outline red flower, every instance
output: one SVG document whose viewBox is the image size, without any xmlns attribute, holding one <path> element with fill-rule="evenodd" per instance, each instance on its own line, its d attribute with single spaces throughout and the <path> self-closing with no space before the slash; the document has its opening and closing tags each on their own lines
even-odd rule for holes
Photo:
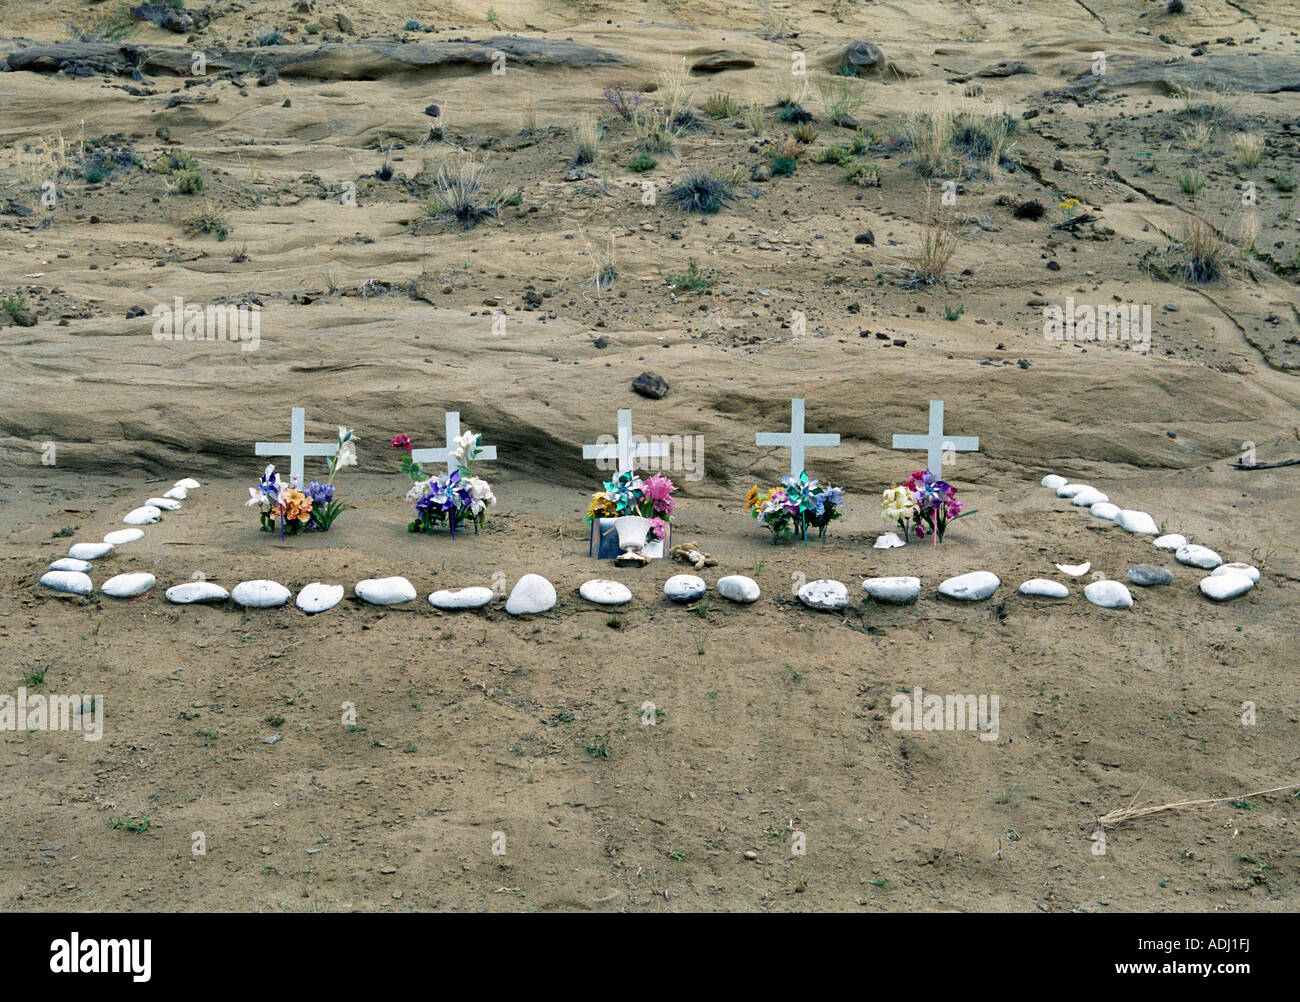
<svg viewBox="0 0 1300 1002">
<path fill-rule="evenodd" d="M 391 444 L 393 448 L 403 448 L 408 450 L 412 450 L 412 443 L 410 437 L 404 434 L 400 434 L 392 439 Z"/>
</svg>

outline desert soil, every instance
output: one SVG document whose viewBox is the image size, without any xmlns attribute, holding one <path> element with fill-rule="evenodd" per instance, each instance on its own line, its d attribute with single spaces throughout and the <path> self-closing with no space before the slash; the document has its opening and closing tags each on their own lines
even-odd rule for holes
<svg viewBox="0 0 1300 1002">
<path fill-rule="evenodd" d="M 1241 473 L 1232 466 L 1250 442 L 1261 464 L 1300 455 L 1297 207 L 1284 179 L 1300 170 L 1294 95 L 1230 86 L 1261 54 L 1300 74 L 1290 3 L 1192 3 L 1178 16 L 1153 3 L 497 3 L 492 24 L 475 4 L 213 3 L 213 19 L 187 36 L 140 24 L 121 44 L 225 52 L 280 30 L 279 46 L 334 45 L 305 68 L 242 72 L 0 72 L 0 294 L 24 299 L 23 321 L 1 324 L 0 689 L 102 695 L 104 740 L 49 732 L 0 732 L 0 907 L 16 910 L 1293 910 L 1300 906 L 1296 792 L 1247 794 L 1300 781 L 1295 466 Z M 581 453 L 628 406 L 642 433 L 703 436 L 704 477 L 681 485 L 675 541 L 695 541 L 718 560 L 703 575 L 750 574 L 765 592 L 757 606 L 670 606 L 660 588 L 680 563 L 619 570 L 588 560 L 583 512 L 601 476 Z M 259 533 L 244 500 L 262 467 L 252 443 L 286 437 L 290 406 L 305 406 L 312 441 L 356 427 L 361 465 L 339 475 L 350 510 L 327 535 L 284 540 Z M 501 450 L 487 474 L 501 502 L 478 537 L 412 537 L 392 435 L 440 446 L 445 409 Z M 755 431 L 785 429 L 793 396 L 807 398 L 809 430 L 840 433 L 841 448 L 809 452 L 811 473 L 845 486 L 850 505 L 825 542 L 774 546 L 742 509 L 745 491 L 785 473 L 786 453 L 753 445 Z M 946 400 L 948 432 L 981 438 L 944 470 L 977 515 L 956 524 L 942 545 L 876 551 L 880 493 L 923 462 L 891 448 L 892 434 L 924 432 L 929 399 Z M 47 564 L 185 475 L 204 486 L 95 573 L 150 570 L 159 587 L 134 601 L 56 596 L 36 584 Z M 327 614 L 168 606 L 162 589 L 200 574 L 226 586 L 264 576 L 290 586 L 405 574 L 422 593 L 412 606 L 377 610 L 351 598 Z M 1049 471 L 1095 485 L 1124 506 L 1264 572 L 1254 591 L 1218 606 L 1196 592 L 1200 574 L 1038 486 Z M 1015 129 L 999 163 L 957 154 L 951 207 L 891 122 L 939 106 L 1006 112 Z M 613 58 L 506 63 L 453 60 L 420 70 L 363 58 L 367 39 L 428 45 L 515 35 L 575 43 Z M 1054 606 L 1016 595 L 1019 582 L 1083 560 L 1112 579 L 1144 561 L 1171 567 L 1176 580 L 1114 613 L 1072 597 Z M 643 176 L 629 169 L 637 138 L 601 95 L 620 84 L 660 102 L 674 72 L 702 123 Z M 114 4 L 0 3 L 0 56 L 105 35 Z M 999 737 L 891 729 L 891 696 L 914 689 L 1000 696 Z M 261 306 L 261 345 L 155 340 L 150 311 L 175 299 Z M 1041 307 L 1065 300 L 1150 304 L 1152 343 L 1047 341 Z M 561 593 L 555 612 L 524 622 L 502 610 L 442 615 L 423 600 L 434 588 L 510 583 L 541 572 Z M 425 213 L 440 163 L 486 162 L 490 189 L 515 196 L 468 231 Z M 815 131 L 790 176 L 750 178 L 792 131 L 777 110 L 796 52 L 805 54 Z M 858 130 L 830 124 L 816 92 L 855 38 L 879 45 L 886 62 L 865 71 Z M 1177 244 L 1192 211 L 1241 244 L 1213 282 L 1183 278 Z M 685 214 L 664 192 L 689 172 L 737 169 L 736 198 L 715 215 Z M 933 217 L 958 238 L 945 281 L 916 284 L 908 258 Z M 1232 92 L 1199 107 L 1160 75 L 1216 58 Z M 916 574 L 926 587 L 915 607 L 860 604 L 862 577 Z M 959 606 L 935 596 L 940 579 L 978 568 L 1003 580 L 992 601 Z M 803 609 L 791 587 L 818 577 L 847 582 L 853 607 L 837 615 Z M 576 587 L 592 576 L 624 580 L 636 598 L 617 618 L 580 600 Z M 1227 798 L 1114 826 L 1098 852 L 1098 816 L 1137 804 Z M 859 188 L 819 151 L 854 142 L 881 184 Z M 1112 87 L 1087 80 L 1098 51 L 1115 67 L 1154 64 L 1153 80 Z M 167 153 L 192 156 L 204 191 L 186 195 L 152 166 Z M 605 127 L 597 162 L 573 173 L 574 135 L 584 114 Z M 737 113 L 706 117 L 709 95 L 763 106 L 762 137 Z M 225 235 L 190 233 L 182 221 L 210 202 Z M 634 395 L 631 380 L 649 369 L 671 384 L 658 401 Z M 699 292 L 666 284 L 694 259 L 712 283 Z M 1234 146 L 1238 132 L 1264 137 L 1261 162 L 1246 166 Z M 1092 219 L 1073 230 L 1054 228 L 1069 197 Z M 1038 199 L 1043 219 L 1016 218 L 1014 207 Z M 41 183 L 53 171 L 58 201 L 41 205 Z M 1204 183 L 1194 202 L 1179 180 L 1192 171 Z"/>
</svg>

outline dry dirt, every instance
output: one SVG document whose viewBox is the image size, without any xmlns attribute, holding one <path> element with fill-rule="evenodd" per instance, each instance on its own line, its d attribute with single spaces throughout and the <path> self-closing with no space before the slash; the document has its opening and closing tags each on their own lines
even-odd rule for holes
<svg viewBox="0 0 1300 1002">
<path fill-rule="evenodd" d="M 1294 93 L 1235 92 L 1200 105 L 1157 83 L 1098 89 L 1077 82 L 1102 50 L 1111 61 L 1233 59 L 1300 59 L 1287 2 L 1194 3 L 1180 16 L 1151 3 L 495 3 L 495 27 L 476 6 L 223 2 L 192 40 L 141 24 L 121 44 L 238 50 L 278 27 L 282 49 L 323 41 L 341 47 L 272 81 L 246 74 L 0 72 L 0 296 L 22 296 L 36 325 L 0 324 L 0 689 L 102 695 L 104 740 L 63 733 L 0 731 L 0 907 L 13 910 L 1296 910 L 1300 807 L 1293 790 L 1247 798 L 1249 792 L 1300 782 L 1295 466 L 1243 473 L 1231 467 L 1250 442 L 1260 463 L 1300 456 L 1297 208 L 1284 179 L 1300 171 Z M 765 591 L 757 606 L 670 606 L 660 588 L 680 564 L 617 571 L 588 560 L 582 515 L 599 476 L 581 452 L 628 406 L 641 433 L 703 436 L 706 476 L 682 484 L 675 536 L 715 554 L 705 578 L 751 574 Z M 774 106 L 801 51 L 811 80 L 829 78 L 853 38 L 878 44 L 889 65 L 865 75 L 858 162 L 879 168 L 880 186 L 858 188 L 819 153 L 856 135 L 828 122 L 814 85 L 803 103 L 820 119 L 791 176 L 742 181 L 717 215 L 684 214 L 663 192 L 688 172 L 764 166 L 791 131 Z M 313 441 L 345 423 L 360 435 L 360 466 L 339 475 L 350 510 L 328 535 L 282 541 L 259 532 L 243 501 L 262 467 L 252 443 L 285 438 L 290 406 L 306 406 Z M 451 408 L 501 451 L 487 473 L 501 501 L 482 535 L 455 539 L 409 536 L 393 434 L 436 445 Z M 807 397 L 809 430 L 841 433 L 841 449 L 810 452 L 810 471 L 847 488 L 850 509 L 823 544 L 773 546 L 742 509 L 745 490 L 784 473 L 785 453 L 753 445 L 755 431 L 784 428 L 792 396 Z M 922 462 L 890 448 L 893 433 L 924 432 L 929 399 L 945 399 L 949 432 L 981 438 L 945 470 L 977 515 L 956 524 L 941 549 L 876 550 L 880 493 Z M 54 596 L 36 581 L 69 544 L 119 528 L 123 512 L 189 474 L 204 487 L 102 569 L 153 571 L 159 587 L 135 601 Z M 1199 596 L 1199 574 L 1038 486 L 1048 471 L 1091 483 L 1161 524 L 1264 571 L 1258 588 L 1223 606 Z M 225 585 L 266 576 L 290 586 L 403 574 L 422 592 L 413 607 L 379 610 L 350 598 L 327 614 L 168 606 L 162 589 L 199 574 Z M 897 116 L 944 105 L 1007 112 L 1016 129 L 1000 164 L 960 156 L 952 207 L 892 126 Z M 643 176 L 628 168 L 637 139 L 601 96 L 619 83 L 661 102 L 660 73 L 722 53 L 727 69 L 684 76 L 702 124 Z M 437 44 L 515 34 L 576 43 L 616 57 L 593 65 L 449 62 L 419 70 L 356 61 L 362 38 Z M 1113 613 L 1073 597 L 1050 607 L 1015 593 L 1019 582 L 1085 559 L 1113 579 L 1141 561 L 1170 566 L 1176 581 Z M 892 730 L 890 697 L 913 689 L 1000 696 L 1000 736 Z M 557 583 L 559 606 L 538 620 L 433 611 L 422 598 L 435 588 L 506 582 L 532 570 Z M 1152 347 L 1045 340 L 1043 302 L 1150 304 Z M 115 4 L 0 3 L 0 56 L 92 35 Z M 261 305 L 261 345 L 154 340 L 152 308 L 184 301 Z M 518 196 L 468 232 L 425 214 L 439 163 L 469 154 L 490 166 L 490 189 Z M 1176 246 L 1191 209 L 1249 249 L 1205 285 L 1180 278 Z M 932 215 L 959 239 L 947 281 L 917 286 L 907 259 Z M 1229 800 L 1119 825 L 1098 853 L 1097 817 L 1133 801 Z M 926 587 L 915 607 L 860 605 L 861 578 L 915 573 Z M 992 601 L 962 606 L 935 596 L 940 579 L 983 567 L 1003 579 Z M 825 576 L 850 585 L 847 613 L 815 614 L 792 597 L 792 584 Z M 567 181 L 579 117 L 598 114 L 606 130 L 591 176 Z M 584 579 L 623 579 L 636 600 L 615 618 L 576 596 Z M 192 155 L 205 190 L 184 196 L 150 166 L 166 153 Z M 764 136 L 702 107 L 720 92 L 763 106 Z M 224 217 L 225 240 L 180 225 L 208 199 Z M 630 381 L 650 369 L 672 384 L 663 400 L 636 397 Z M 713 282 L 701 292 L 667 286 L 693 258 Z M 1263 136 L 1262 161 L 1247 167 L 1233 147 L 1237 132 Z M 1055 230 L 1069 196 L 1093 221 Z M 1038 198 L 1044 218 L 1016 219 L 1012 207 Z M 41 183 L 55 171 L 57 204 L 41 205 Z M 978 75 L 1013 60 L 1032 73 Z M 1193 203 L 1178 175 L 1204 182 Z"/>
</svg>

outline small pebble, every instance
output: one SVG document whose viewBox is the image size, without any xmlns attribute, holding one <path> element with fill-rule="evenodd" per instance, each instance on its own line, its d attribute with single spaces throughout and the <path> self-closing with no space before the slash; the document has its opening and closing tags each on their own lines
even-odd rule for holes
<svg viewBox="0 0 1300 1002">
<path fill-rule="evenodd" d="M 1041 578 L 1036 578 L 1025 581 L 1020 585 L 1018 590 L 1020 594 L 1027 596 L 1051 598 L 1056 599 L 1068 597 L 1069 591 L 1067 587 L 1061 583 Z"/>
</svg>

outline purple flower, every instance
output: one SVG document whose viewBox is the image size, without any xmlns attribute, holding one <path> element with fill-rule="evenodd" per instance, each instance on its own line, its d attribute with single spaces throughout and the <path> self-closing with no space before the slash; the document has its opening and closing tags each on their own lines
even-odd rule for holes
<svg viewBox="0 0 1300 1002">
<path fill-rule="evenodd" d="M 325 505 L 333 501 L 334 497 L 334 485 L 327 483 L 325 485 L 312 480 L 305 493 L 312 499 L 313 506 L 320 505 Z"/>
</svg>

